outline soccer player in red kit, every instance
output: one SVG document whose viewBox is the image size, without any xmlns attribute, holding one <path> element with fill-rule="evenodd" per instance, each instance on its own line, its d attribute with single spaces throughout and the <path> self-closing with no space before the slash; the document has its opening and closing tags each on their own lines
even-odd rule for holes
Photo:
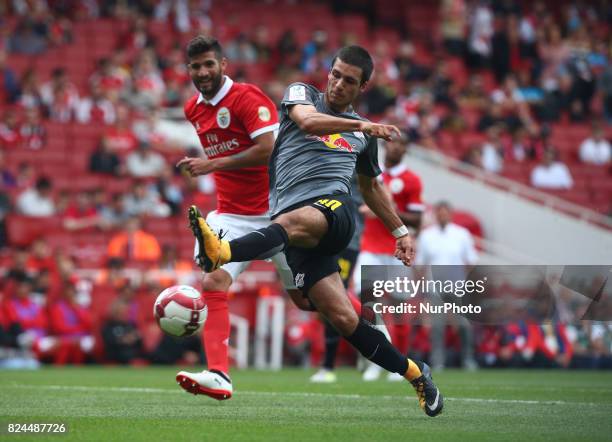
<svg viewBox="0 0 612 442">
<path fill-rule="evenodd" d="M 268 203 L 269 181 L 267 164 L 272 151 L 279 124 L 276 105 L 255 85 L 236 83 L 224 74 L 227 64 L 218 41 L 210 37 L 198 36 L 189 43 L 187 49 L 189 73 L 198 92 L 184 106 L 185 116 L 193 125 L 199 137 L 205 154 L 204 158 L 183 158 L 177 165 L 184 168 L 193 176 L 213 173 L 217 191 L 217 208 L 205 218 L 210 226 L 230 239 L 269 225 Z M 230 263 L 211 273 L 203 274 L 203 295 L 208 308 L 208 317 L 204 327 L 203 338 L 209 369 L 199 373 L 178 372 L 177 380 L 184 389 L 195 394 L 204 394 L 219 400 L 230 399 L 233 389 L 229 375 L 228 348 L 230 329 L 227 291 L 232 283 L 247 266 L 248 262 Z M 293 275 L 282 252 L 272 257 L 286 289 L 294 289 Z M 196 239 L 196 260 L 200 245 Z"/>
<path fill-rule="evenodd" d="M 405 225 L 413 229 L 414 234 L 420 227 L 422 214 L 425 207 L 421 199 L 422 185 L 420 178 L 414 173 L 410 171 L 402 161 L 407 149 L 407 139 L 404 135 L 400 138 L 385 142 L 385 155 L 383 173 L 378 177 L 383 182 L 393 201 L 398 215 Z M 353 278 L 355 292 L 358 296 L 361 291 L 361 265 L 383 265 L 387 266 L 396 265 L 397 260 L 394 256 L 396 239 L 389 233 L 380 219 L 375 216 L 367 206 L 362 205 L 360 211 L 365 217 L 364 228 L 361 241 L 360 252 L 356 262 Z M 408 329 L 400 325 L 389 325 L 392 342 L 400 348 L 404 347 L 401 343 L 407 338 Z M 369 364 L 363 375 L 363 380 L 370 381 L 377 380 L 383 370 L 377 364 Z M 402 379 L 399 375 L 389 372 L 389 380 Z"/>
</svg>

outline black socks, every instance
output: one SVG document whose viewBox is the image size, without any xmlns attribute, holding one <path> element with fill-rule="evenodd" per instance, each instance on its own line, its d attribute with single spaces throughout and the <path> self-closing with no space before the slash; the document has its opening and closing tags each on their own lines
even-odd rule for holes
<svg viewBox="0 0 612 442">
<path fill-rule="evenodd" d="M 363 356 L 390 372 L 398 373 L 403 376 L 406 372 L 408 368 L 408 363 L 407 358 L 398 351 L 387 339 L 383 333 L 369 325 L 361 319 L 356 329 L 351 336 L 345 337 Z"/>
<path fill-rule="evenodd" d="M 229 241 L 232 262 L 241 262 L 262 259 L 267 259 L 284 250 L 288 244 L 288 237 L 284 228 L 280 224 L 274 223 L 266 227 L 255 231 L 233 240 Z"/>
</svg>

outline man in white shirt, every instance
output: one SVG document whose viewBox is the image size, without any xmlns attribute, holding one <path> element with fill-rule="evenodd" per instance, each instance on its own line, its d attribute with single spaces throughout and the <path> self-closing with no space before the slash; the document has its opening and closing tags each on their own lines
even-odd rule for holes
<svg viewBox="0 0 612 442">
<path fill-rule="evenodd" d="M 129 174 L 130 175 L 137 178 L 156 177 L 160 175 L 166 166 L 166 163 L 162 155 L 156 152 L 152 151 L 150 145 L 145 142 L 141 142 L 137 150 L 129 154 L 126 159 L 126 168 Z"/>
<path fill-rule="evenodd" d="M 556 161 L 556 154 L 554 150 L 550 148 L 547 148 L 544 153 L 543 162 L 532 170 L 531 175 L 531 183 L 534 187 L 550 189 L 569 189 L 573 187 L 573 180 L 567 166 L 563 163 L 559 161 Z"/>
<path fill-rule="evenodd" d="M 29 188 L 18 196 L 17 203 L 17 208 L 20 213 L 27 216 L 38 217 L 45 217 L 52 216 L 55 212 L 55 206 L 51 192 L 51 183 L 49 179 L 45 177 L 40 177 L 33 188 Z"/>
<path fill-rule="evenodd" d="M 604 165 L 610 163 L 612 156 L 612 148 L 609 142 L 604 138 L 603 131 L 600 124 L 596 123 L 593 126 L 592 135 L 591 137 L 583 141 L 580 147 L 579 156 L 582 162 L 597 165 Z"/>
<path fill-rule="evenodd" d="M 452 208 L 448 202 L 443 201 L 436 204 L 435 208 L 436 224 L 428 227 L 422 231 L 418 238 L 415 265 L 420 266 L 458 266 L 459 274 L 455 276 L 461 279 L 467 274 L 467 267 L 474 265 L 478 259 L 478 255 L 475 249 L 473 239 L 469 231 L 462 226 L 452 223 Z M 437 369 L 444 368 L 446 362 L 445 339 L 446 315 L 436 314 L 432 316 L 431 337 L 431 362 L 433 367 Z M 462 341 L 461 356 L 463 367 L 474 370 L 477 366 L 473 356 L 474 350 L 473 332 L 470 323 L 464 318 L 459 318 L 459 326 L 462 330 Z"/>
</svg>

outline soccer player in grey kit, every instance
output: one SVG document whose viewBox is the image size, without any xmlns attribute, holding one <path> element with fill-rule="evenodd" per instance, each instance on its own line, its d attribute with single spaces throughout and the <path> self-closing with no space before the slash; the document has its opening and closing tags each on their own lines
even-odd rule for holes
<svg viewBox="0 0 612 442">
<path fill-rule="evenodd" d="M 372 123 L 360 117 L 352 108 L 352 103 L 365 88 L 373 70 L 373 63 L 368 51 L 358 46 L 348 46 L 339 50 L 333 61 L 324 94 L 308 84 L 296 83 L 289 86 L 282 101 L 280 129 L 270 161 L 270 210 L 272 223 L 267 227 L 230 241 L 223 240 L 211 229 L 195 207 L 189 210 L 190 225 L 199 243 L 197 261 L 204 271 L 211 272 L 225 263 L 265 259 L 284 250 L 295 279 L 295 283 L 309 303 L 327 319 L 363 356 L 387 370 L 404 376 L 414 387 L 421 407 L 428 416 L 437 416 L 443 409 L 442 395 L 433 382 L 430 369 L 425 363 L 408 359 L 395 349 L 382 333 L 357 315 L 346 295 L 339 273 L 335 256 L 348 246 L 354 231 L 353 204 L 350 194 L 350 181 L 353 171 L 357 171 L 360 190 L 364 201 L 397 239 L 395 256 L 406 265 L 410 265 L 414 257 L 413 243 L 407 229 L 397 215 L 392 203 L 375 177 L 381 173 L 377 158 L 377 138 L 388 140 L 401 134 L 395 126 Z"/>
</svg>

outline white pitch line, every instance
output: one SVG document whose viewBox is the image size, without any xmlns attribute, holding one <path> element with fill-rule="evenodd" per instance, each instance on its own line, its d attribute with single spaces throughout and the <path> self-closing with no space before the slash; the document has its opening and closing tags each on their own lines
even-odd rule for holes
<svg viewBox="0 0 612 442">
<path fill-rule="evenodd" d="M 138 387 L 105 387 L 62 385 L 38 385 L 8 384 L 7 386 L 11 388 L 77 391 L 89 391 L 131 393 L 180 394 L 185 392 L 177 389 L 170 389 Z M 243 391 L 241 390 L 234 393 L 238 395 L 253 395 L 279 397 L 293 396 L 294 397 L 314 397 L 329 398 L 352 399 L 374 399 L 391 400 L 414 399 L 408 396 L 374 395 L 346 394 L 323 393 L 309 392 L 277 392 Z M 577 405 L 594 406 L 598 407 L 612 405 L 606 403 L 578 402 L 557 400 L 545 401 L 533 400 L 505 399 L 471 398 L 445 397 L 444 399 L 448 401 L 479 403 L 515 404 L 528 405 L 568 405 L 573 406 Z"/>
</svg>

